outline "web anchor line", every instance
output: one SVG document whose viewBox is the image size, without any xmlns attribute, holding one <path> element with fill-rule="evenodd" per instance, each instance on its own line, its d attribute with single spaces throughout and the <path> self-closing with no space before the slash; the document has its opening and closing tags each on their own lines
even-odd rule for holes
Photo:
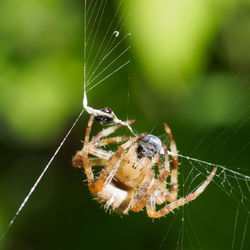
<svg viewBox="0 0 250 250">
<path fill-rule="evenodd" d="M 43 177 L 51 165 L 52 162 L 58 153 L 68 137 L 77 123 L 84 112 L 84 108 L 80 113 L 71 127 L 59 145 L 55 152 L 52 156 L 49 161 L 36 181 L 33 185 L 23 201 L 19 207 L 17 211 L 9 223 L 7 227 L 0 237 L 0 243 L 16 220 L 17 217 L 23 209 L 26 204 Z"/>
</svg>

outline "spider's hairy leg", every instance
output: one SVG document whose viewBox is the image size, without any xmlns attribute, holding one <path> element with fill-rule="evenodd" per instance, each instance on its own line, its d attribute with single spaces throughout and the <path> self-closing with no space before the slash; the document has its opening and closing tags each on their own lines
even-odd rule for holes
<svg viewBox="0 0 250 250">
<path fill-rule="evenodd" d="M 114 125 L 104 129 L 97 134 L 97 135 L 92 138 L 91 142 L 97 141 L 104 137 L 105 137 L 113 133 L 118 129 L 125 126 L 124 124 L 118 124 Z M 134 120 L 130 120 L 125 123 L 129 125 L 130 125 L 134 123 L 136 121 Z"/>
<path fill-rule="evenodd" d="M 106 138 L 96 141 L 92 141 L 89 143 L 89 147 L 99 147 L 104 146 L 115 143 L 120 143 L 128 141 L 131 138 L 129 137 L 118 136 L 116 137 L 112 137 Z"/>
<path fill-rule="evenodd" d="M 82 151 L 78 151 L 74 157 L 73 157 L 72 161 L 72 165 L 77 168 L 83 168 L 82 153 Z M 107 162 L 107 160 L 102 158 L 89 158 L 90 164 L 92 167 L 101 166 L 106 166 Z"/>
<path fill-rule="evenodd" d="M 163 204 L 163 203 L 172 199 L 172 195 L 167 188 L 166 181 L 166 179 L 160 183 L 159 184 L 157 188 L 157 193 L 155 193 L 155 197 L 154 203 L 158 204 L 159 205 Z M 168 155 L 168 151 L 166 146 L 162 141 L 163 150 L 164 148 L 165 161 L 164 166 L 165 170 L 169 173 L 166 178 L 170 175 L 171 176 L 170 164 Z M 158 171 L 161 173 L 163 171 L 163 167 L 160 161 L 156 164 L 158 165 Z"/>
<path fill-rule="evenodd" d="M 84 144 L 82 152 L 82 160 L 86 176 L 87 176 L 88 181 L 88 185 L 91 186 L 95 181 L 94 176 L 91 165 L 90 165 L 88 157 L 88 148 L 87 146 L 89 142 L 89 138 L 91 129 L 93 123 L 94 117 L 95 116 L 91 115 L 90 116 L 87 127 L 85 135 Z"/>
<path fill-rule="evenodd" d="M 112 152 L 103 150 L 104 149 L 97 148 L 99 147 L 108 145 L 108 144 L 125 142 L 129 140 L 131 138 L 129 137 L 110 137 L 112 138 L 107 138 L 94 142 L 89 142 L 88 147 L 88 154 L 90 154 L 102 159 L 106 161 L 112 156 Z M 72 160 L 72 165 L 75 167 L 79 168 L 83 167 L 82 157 L 83 153 L 83 150 L 81 150 L 76 153 Z M 96 160 L 94 163 L 94 165 L 90 164 L 93 166 L 99 166 L 97 162 Z M 104 166 L 104 164 L 101 165 Z"/>
<path fill-rule="evenodd" d="M 160 185 L 165 185 L 166 187 L 166 178 L 170 175 L 169 162 L 168 156 L 167 149 L 164 143 L 162 143 L 164 150 L 165 155 L 165 159 L 164 168 L 161 168 L 161 171 L 159 176 L 155 182 L 151 186 L 150 183 L 152 181 L 146 181 L 145 186 L 143 182 L 142 183 L 142 184 L 138 189 L 134 199 L 133 202 L 131 209 L 132 211 L 137 212 L 141 210 L 147 203 L 150 198 L 156 190 Z M 160 161 L 158 153 L 153 160 L 152 158 L 152 165 L 151 167 L 156 163 L 160 164 Z"/>
<path fill-rule="evenodd" d="M 170 143 L 170 149 L 173 154 L 171 156 L 172 160 L 171 179 L 170 187 L 170 191 L 166 197 L 167 201 L 170 202 L 171 202 L 177 199 L 178 191 L 178 153 L 175 141 L 174 141 L 172 133 L 170 129 L 166 123 L 164 123 L 164 129 L 169 139 Z"/>
<path fill-rule="evenodd" d="M 218 167 L 214 167 L 212 171 L 208 177 L 204 182 L 204 183 L 199 186 L 193 193 L 191 193 L 184 197 L 174 201 L 170 203 L 165 205 L 166 206 L 160 209 L 161 210 L 156 211 L 154 205 L 149 201 L 146 206 L 148 216 L 152 218 L 158 218 L 166 215 L 170 212 L 177 208 L 186 204 L 190 202 L 199 196 L 205 189 L 212 180 L 216 172 L 217 168 Z"/>
</svg>

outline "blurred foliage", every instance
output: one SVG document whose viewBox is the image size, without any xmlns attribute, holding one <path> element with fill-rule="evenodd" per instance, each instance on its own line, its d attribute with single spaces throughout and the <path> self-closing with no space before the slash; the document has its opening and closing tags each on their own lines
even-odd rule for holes
<svg viewBox="0 0 250 250">
<path fill-rule="evenodd" d="M 122 24 L 132 35 L 127 44 L 132 44 L 132 51 L 129 57 L 133 61 L 129 68 L 115 74 L 89 93 L 89 104 L 96 108 L 110 106 L 121 119 L 137 119 L 135 127 L 139 132 L 153 130 L 154 134 L 159 135 L 163 133 L 160 122 L 167 121 L 174 133 L 180 151 L 215 162 L 227 163 L 229 156 L 234 154 L 236 149 L 244 148 L 229 163 L 246 169 L 249 164 L 249 158 L 246 153 L 248 149 L 246 136 L 249 132 L 249 106 L 250 102 L 249 81 L 250 55 L 250 0 L 185 0 L 181 1 L 171 0 L 146 1 L 142 0 L 125 0 L 119 15 L 125 14 L 128 18 Z M 42 1 L 30 0 L 0 0 L 0 127 L 1 158 L 0 179 L 0 231 L 4 228 L 34 181 L 39 174 L 81 108 L 83 87 L 83 2 L 79 0 L 72 1 L 46 0 Z M 116 215 L 110 216 L 104 213 L 91 199 L 86 186 L 81 184 L 82 173 L 70 167 L 71 156 L 80 148 L 87 117 L 86 114 L 78 128 L 72 133 L 70 141 L 65 145 L 54 165 L 59 166 L 46 175 L 40 188 L 6 238 L 6 249 L 84 249 L 117 248 L 119 243 L 119 249 L 158 249 L 169 227 L 165 220 L 158 221 L 153 224 L 144 213 L 131 215 L 123 218 L 121 227 L 120 217 Z M 232 201 L 225 198 L 215 187 L 210 187 L 213 192 L 207 192 L 190 210 L 195 228 L 201 228 L 200 219 L 205 226 L 210 223 L 211 218 L 202 215 L 201 211 L 214 212 L 214 223 L 219 220 L 224 224 L 223 230 L 214 236 L 218 249 L 229 249 L 225 242 L 219 241 L 219 234 L 222 238 L 233 231 L 233 222 L 226 219 L 234 217 L 223 206 L 233 209 Z M 118 6 L 119 0 L 114 1 L 108 0 L 108 7 L 92 50 L 98 50 L 110 20 Z M 214 249 L 211 237 L 202 231 L 198 235 L 205 242 L 202 249 Z M 177 236 L 173 232 L 162 247 L 170 249 L 175 248 Z M 221 207 L 205 203 L 207 199 L 222 203 Z M 218 144 L 209 147 L 212 138 L 218 138 Z M 223 219 L 218 217 L 217 210 L 229 216 Z M 220 143 L 225 144 L 220 150 L 215 151 Z M 173 231 L 179 233 L 179 227 L 175 225 Z M 97 126 L 93 133 L 101 129 Z"/>
<path fill-rule="evenodd" d="M 138 51 L 138 55 L 153 82 L 155 87 L 161 92 L 184 92 L 191 88 L 192 82 L 186 80 L 196 75 L 202 72 L 207 60 L 208 49 L 216 33 L 225 22 L 238 7 L 240 1 L 209 0 L 205 1 L 193 0 L 176 1 L 172 0 L 167 1 L 161 0 L 154 2 L 146 1 L 129 1 L 130 7 L 133 12 L 134 18 L 130 19 L 129 29 L 133 31 L 135 39 L 135 46 Z"/>
<path fill-rule="evenodd" d="M 0 14 L 1 18 L 0 27 L 1 36 L 0 45 L 1 55 L 0 59 L 1 65 L 0 91 L 1 113 L 3 118 L 7 123 L 13 133 L 25 141 L 38 142 L 49 137 L 59 129 L 64 121 L 71 114 L 73 109 L 78 105 L 80 96 L 79 91 L 79 87 L 82 75 L 81 74 L 82 60 L 78 55 L 77 46 L 80 46 L 80 36 L 77 37 L 78 28 L 80 24 L 80 16 L 75 15 L 75 7 L 69 3 L 58 1 L 47 1 L 43 2 L 29 0 L 21 1 L 10 0 L 12 1 L 1 1 L 0 6 Z M 65 39 L 65 33 L 66 34 L 73 39 Z M 65 72 L 64 76 L 60 72 Z M 70 91 L 71 95 L 67 95 Z"/>
</svg>

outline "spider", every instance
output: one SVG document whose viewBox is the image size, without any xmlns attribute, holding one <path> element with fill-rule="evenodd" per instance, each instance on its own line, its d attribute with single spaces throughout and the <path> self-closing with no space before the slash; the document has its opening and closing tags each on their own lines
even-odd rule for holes
<svg viewBox="0 0 250 250">
<path fill-rule="evenodd" d="M 79 168 L 83 166 L 88 182 L 88 186 L 91 192 L 104 207 L 122 214 L 127 214 L 130 209 L 134 212 L 138 212 L 145 207 L 149 217 L 154 218 L 158 218 L 166 215 L 175 209 L 193 200 L 203 192 L 207 186 L 212 180 L 218 168 L 215 166 L 205 181 L 193 192 L 184 197 L 177 199 L 178 191 L 178 155 L 176 145 L 169 127 L 164 123 L 164 129 L 170 141 L 171 163 L 169 160 L 168 151 L 166 145 L 157 137 L 153 135 L 144 133 L 130 137 L 107 137 L 126 124 L 118 124 L 105 128 L 90 140 L 90 135 L 91 129 L 94 119 L 103 123 L 111 123 L 112 119 L 101 116 L 90 115 L 84 141 L 82 150 L 77 152 L 72 161 L 72 165 Z M 115 152 L 106 150 L 103 147 L 110 144 L 121 144 Z M 104 167 L 97 178 L 94 175 L 92 167 L 102 166 Z M 109 115 L 112 111 L 108 107 L 101 110 Z M 166 179 L 170 177 L 169 190 L 167 188 Z M 160 161 L 160 154 L 164 154 L 164 163 Z M 155 165 L 158 170 L 158 175 L 157 177 L 153 168 Z M 156 211 L 156 205 L 165 205 Z M 136 121 L 132 120 L 127 122 L 129 126 Z M 89 157 L 91 154 L 94 158 Z"/>
</svg>

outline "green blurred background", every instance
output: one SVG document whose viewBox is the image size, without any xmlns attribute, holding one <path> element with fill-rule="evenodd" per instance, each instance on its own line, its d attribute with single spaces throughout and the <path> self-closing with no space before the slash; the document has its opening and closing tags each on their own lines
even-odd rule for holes
<svg viewBox="0 0 250 250">
<path fill-rule="evenodd" d="M 250 93 L 249 89 L 250 47 L 250 1 L 246 0 L 158 0 L 154 1 L 136 0 L 125 0 L 118 10 L 120 2 L 108 0 L 100 27 L 97 31 L 95 41 L 89 40 L 93 51 L 88 62 L 89 67 L 102 41 L 108 26 L 114 16 L 114 27 L 123 18 L 120 23 L 122 27 L 121 36 L 128 32 L 133 33 L 110 58 L 110 62 L 131 44 L 131 49 L 122 60 L 111 66 L 110 73 L 128 59 L 131 63 L 89 92 L 89 104 L 94 108 L 111 107 L 121 119 L 136 119 L 135 130 L 139 132 L 147 131 L 159 136 L 163 135 L 162 122 L 167 122 L 172 129 L 180 153 L 224 165 L 229 168 L 237 168 L 249 176 L 250 123 L 249 118 Z M 38 1 L 34 0 L 1 0 L 0 5 L 0 134 L 1 156 L 0 181 L 0 233 L 4 230 L 37 177 L 45 166 L 81 109 L 83 86 L 83 70 L 84 10 L 83 1 L 55 0 Z M 122 217 L 105 213 L 90 195 L 82 172 L 71 167 L 71 158 L 81 145 L 88 117 L 85 113 L 27 205 L 0 245 L 1 249 L 174 249 L 231 249 L 237 205 L 233 198 L 227 196 L 213 183 L 200 198 L 175 214 L 153 221 L 143 212 Z M 234 248 L 240 249 L 244 232 L 246 212 L 240 210 Z M 95 16 L 102 1 L 88 3 L 89 9 Z M 250 243 L 248 228 L 242 249 L 249 249 Z M 188 166 L 182 173 L 187 175 L 192 167 Z M 100 130 L 100 126 L 96 125 L 93 134 Z M 187 215 L 187 220 L 182 222 L 183 214 Z M 104 62 L 103 67 L 107 66 L 109 62 Z"/>
</svg>

